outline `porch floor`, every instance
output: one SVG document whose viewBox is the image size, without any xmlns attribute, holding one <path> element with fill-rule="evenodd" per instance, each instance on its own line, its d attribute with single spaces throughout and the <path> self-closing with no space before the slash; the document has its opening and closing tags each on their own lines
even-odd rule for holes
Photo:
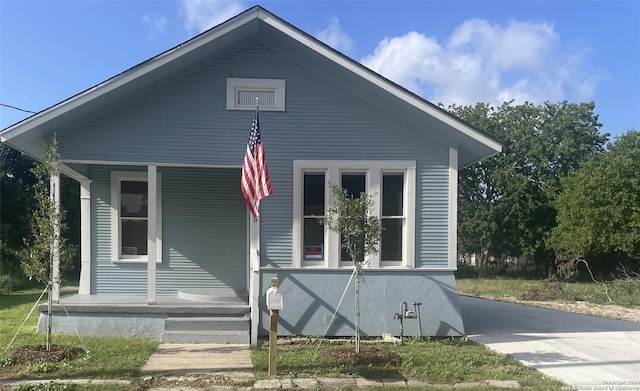
<svg viewBox="0 0 640 391">
<path fill-rule="evenodd" d="M 227 297 L 223 300 L 218 299 L 209 301 L 186 299 L 177 295 L 157 295 L 155 304 L 147 304 L 147 295 L 83 295 L 77 294 L 72 296 L 61 298 L 59 303 L 53 303 L 53 312 L 66 312 L 111 313 L 162 314 L 172 315 L 177 314 L 224 315 L 235 315 L 242 316 L 249 312 L 248 301 L 240 297 Z M 39 306 L 40 311 L 46 313 L 47 309 L 47 303 Z"/>
</svg>

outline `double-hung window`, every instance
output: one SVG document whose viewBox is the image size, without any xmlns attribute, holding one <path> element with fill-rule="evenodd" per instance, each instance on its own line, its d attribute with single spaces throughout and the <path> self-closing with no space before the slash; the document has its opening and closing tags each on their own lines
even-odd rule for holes
<svg viewBox="0 0 640 391">
<path fill-rule="evenodd" d="M 133 261 L 146 262 L 148 253 L 148 223 L 149 219 L 148 198 L 148 181 L 146 172 L 120 171 L 114 171 L 111 175 L 111 220 L 112 257 L 114 261 Z M 156 252 L 159 262 L 162 254 L 161 233 L 161 201 L 159 189 L 161 184 L 158 176 L 158 206 L 155 212 L 157 224 Z"/>
<path fill-rule="evenodd" d="M 333 268 L 352 267 L 353 264 L 347 252 L 343 249 L 341 236 L 319 223 L 319 219 L 326 216 L 326 212 L 334 200 L 329 184 L 338 184 L 354 197 L 359 197 L 361 193 L 368 193 L 374 201 L 373 214 L 380 218 L 383 230 L 378 254 L 370 255 L 366 261 L 369 268 L 389 267 L 414 267 L 415 231 L 414 225 L 415 205 L 415 161 L 294 161 L 294 209 L 293 213 L 294 263 L 295 267 L 316 267 Z"/>
</svg>

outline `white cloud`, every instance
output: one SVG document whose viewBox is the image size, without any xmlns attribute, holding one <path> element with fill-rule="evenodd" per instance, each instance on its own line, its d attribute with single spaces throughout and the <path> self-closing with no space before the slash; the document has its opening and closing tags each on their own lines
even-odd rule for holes
<svg viewBox="0 0 640 391">
<path fill-rule="evenodd" d="M 351 50 L 353 46 L 352 40 L 348 34 L 342 30 L 338 19 L 334 17 L 330 19 L 328 26 L 323 30 L 316 33 L 315 37 L 324 43 L 343 53 L 348 54 Z"/>
<path fill-rule="evenodd" d="M 185 27 L 188 31 L 200 33 L 227 20 L 245 10 L 240 1 L 212 0 L 180 0 L 180 12 L 185 21 Z"/>
<path fill-rule="evenodd" d="M 496 25 L 480 19 L 470 19 L 456 27 L 444 45 L 433 38 L 417 32 L 410 32 L 402 36 L 383 39 L 372 54 L 361 59 L 362 64 L 435 103 L 452 104 L 474 104 L 479 101 L 498 105 L 513 98 L 517 104 L 526 101 L 537 103 L 567 99 L 581 101 L 593 99 L 596 88 L 603 79 L 602 72 L 587 67 L 588 50 L 581 48 L 570 50 L 563 47 L 553 25 L 542 22 L 525 22 L 511 21 L 505 25 Z"/>
<path fill-rule="evenodd" d="M 152 16 L 148 14 L 144 14 L 142 18 L 143 23 L 149 28 L 149 32 L 147 38 L 152 41 L 159 35 L 163 33 L 168 22 L 167 18 L 161 15 Z"/>
</svg>

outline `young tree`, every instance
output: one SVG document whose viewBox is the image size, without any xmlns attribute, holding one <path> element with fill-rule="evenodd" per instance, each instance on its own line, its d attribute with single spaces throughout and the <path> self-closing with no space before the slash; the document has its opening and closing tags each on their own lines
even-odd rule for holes
<svg viewBox="0 0 640 391">
<path fill-rule="evenodd" d="M 64 210 L 55 198 L 59 193 L 60 180 L 54 180 L 60 176 L 60 157 L 57 150 L 57 139 L 54 137 L 49 145 L 44 146 L 44 154 L 41 162 L 32 170 L 37 180 L 34 186 L 35 205 L 30 222 L 31 237 L 25 241 L 25 245 L 21 254 L 21 267 L 26 276 L 39 282 L 46 283 L 48 288 L 48 307 L 47 350 L 50 350 L 52 321 L 53 287 L 59 285 L 59 270 L 70 265 L 75 249 L 69 245 L 64 235 L 67 227 L 64 221 Z M 59 262 L 58 266 L 53 264 Z"/>
<path fill-rule="evenodd" d="M 342 245 L 349 255 L 354 264 L 355 272 L 354 290 L 355 296 L 355 329 L 356 353 L 360 353 L 360 320 L 359 287 L 363 278 L 362 271 L 368 255 L 377 253 L 382 231 L 380 219 L 372 214 L 373 204 L 372 196 L 362 192 L 359 196 L 352 196 L 347 190 L 335 185 L 330 186 L 335 199 L 334 203 L 329 208 L 325 218 L 321 219 L 321 223 L 342 236 Z"/>
</svg>

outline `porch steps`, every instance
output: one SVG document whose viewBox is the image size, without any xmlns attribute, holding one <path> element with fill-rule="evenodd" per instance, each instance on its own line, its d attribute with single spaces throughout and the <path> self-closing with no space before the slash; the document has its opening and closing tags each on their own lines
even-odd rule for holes
<svg viewBox="0 0 640 391">
<path fill-rule="evenodd" d="M 246 316 L 216 316 L 204 317 L 198 316 L 188 317 L 169 317 L 165 319 L 164 331 L 161 335 L 160 340 L 163 343 L 217 343 L 246 344 L 250 343 L 250 317 Z"/>
</svg>

